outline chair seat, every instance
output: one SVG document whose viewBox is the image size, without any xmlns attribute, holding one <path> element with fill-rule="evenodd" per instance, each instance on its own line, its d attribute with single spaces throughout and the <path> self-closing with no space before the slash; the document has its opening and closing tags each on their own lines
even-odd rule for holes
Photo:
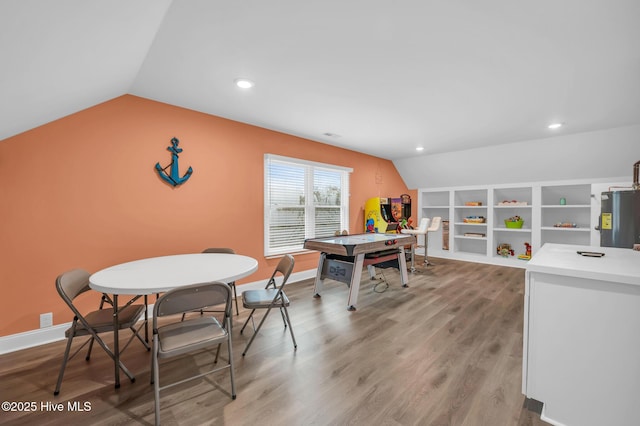
<svg viewBox="0 0 640 426">
<path fill-rule="evenodd" d="M 84 316 L 87 321 L 92 327 L 96 333 L 108 332 L 113 330 L 113 309 L 105 309 L 95 310 Z M 128 328 L 137 322 L 144 312 L 145 308 L 143 304 L 130 305 L 118 312 L 119 329 Z M 75 334 L 77 336 L 87 335 L 90 334 L 81 322 L 78 322 L 76 327 Z M 66 330 L 65 335 L 67 339 L 72 331 L 71 328 Z"/>
<path fill-rule="evenodd" d="M 243 305 L 245 308 L 252 309 L 268 308 L 271 304 L 274 298 L 278 294 L 278 289 L 273 289 L 258 290 L 248 290 L 242 293 Z M 283 291 L 281 300 L 276 302 L 273 306 L 289 306 L 290 304 L 289 299 Z"/>
<path fill-rule="evenodd" d="M 419 235 L 425 235 L 427 232 L 427 230 L 413 229 L 402 229 L 401 232 L 402 234 Z"/>
<path fill-rule="evenodd" d="M 171 324 L 158 328 L 159 344 L 158 357 L 162 358 L 168 356 L 173 356 L 194 351 L 202 348 L 225 342 L 227 338 L 227 332 L 220 324 L 216 318 L 212 317 L 203 316 L 197 318 Z"/>
</svg>

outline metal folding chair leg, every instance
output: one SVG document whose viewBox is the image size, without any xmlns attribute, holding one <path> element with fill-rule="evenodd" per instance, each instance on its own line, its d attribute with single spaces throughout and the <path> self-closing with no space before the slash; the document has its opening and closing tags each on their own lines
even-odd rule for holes
<svg viewBox="0 0 640 426">
<path fill-rule="evenodd" d="M 85 358 L 88 362 L 90 359 L 90 358 L 94 341 L 94 339 L 92 336 L 89 340 L 89 345 L 86 357 Z"/>
<path fill-rule="evenodd" d="M 284 323 L 284 327 L 289 329 L 295 349 L 297 349 L 297 343 L 293 331 L 290 319 L 286 307 L 280 307 L 280 312 Z M 254 327 L 254 333 L 247 344 L 242 354 L 244 356 L 245 356 L 252 343 L 273 307 L 269 307 L 262 318 L 257 328 Z M 240 332 L 241 334 L 246 326 L 248 324 L 249 320 L 253 320 L 253 314 L 256 310 L 253 310 L 250 315 L 245 322 Z"/>
<path fill-rule="evenodd" d="M 273 307 L 270 307 L 265 314 L 261 320 L 257 328 L 254 332 L 243 352 L 241 356 L 245 356 L 248 350 L 259 331 L 266 319 L 268 315 L 272 308 Z M 250 318 L 253 314 L 253 312 L 252 311 Z M 247 319 L 247 323 L 248 321 L 249 319 Z M 241 329 L 241 333 L 242 335 L 242 331 Z M 246 322 L 245 325 L 246 327 Z M 244 330 L 244 325 L 243 328 Z"/>
<path fill-rule="evenodd" d="M 91 337 L 88 339 L 81 345 L 76 350 L 70 357 L 69 355 L 74 338 L 74 337 L 67 338 L 67 343 L 59 375 L 54 392 L 54 395 L 58 395 L 60 391 L 61 386 L 65 370 L 68 363 L 82 348 L 90 342 L 91 342 L 91 346 L 96 340 L 110 358 L 115 361 L 115 356 L 110 349 L 95 333 L 91 332 Z M 120 368 L 131 381 L 132 383 L 136 381 L 133 375 L 121 361 L 119 361 Z M 87 355 L 86 360 L 89 361 L 89 355 Z M 76 323 L 71 326 L 75 329 Z M 133 336 L 129 339 L 129 343 L 132 340 Z"/>
<path fill-rule="evenodd" d="M 250 320 L 254 321 L 253 320 L 253 315 L 255 311 L 255 309 L 253 309 L 250 314 L 249 316 L 243 325 L 240 331 L 240 334 L 242 334 L 245 328 L 249 321 Z M 255 333 L 255 323 L 253 326 L 254 331 Z"/>
<path fill-rule="evenodd" d="M 236 311 L 236 315 L 239 315 L 239 309 L 238 302 L 237 291 L 235 282 L 233 282 L 231 286 L 233 291 L 233 295 L 235 304 Z"/>
<path fill-rule="evenodd" d="M 294 349 L 297 349 L 297 344 L 293 331 L 292 325 L 289 317 L 287 308 L 285 306 L 284 309 L 284 313 L 287 321 L 289 325 L 289 327 L 288 327 L 292 338 L 294 346 Z"/>
<path fill-rule="evenodd" d="M 287 328 L 287 319 L 286 321 L 285 316 L 283 312 L 283 308 L 281 306 L 280 310 L 280 314 L 283 321 L 284 327 Z"/>
<path fill-rule="evenodd" d="M 64 374 L 69 357 L 72 341 L 74 339 L 68 338 L 66 347 L 59 375 L 56 386 L 54 391 L 54 395 L 58 395 L 60 390 Z M 77 352 L 77 351 L 70 357 L 72 358 Z M 85 345 L 83 345 L 77 350 L 79 350 Z"/>
</svg>

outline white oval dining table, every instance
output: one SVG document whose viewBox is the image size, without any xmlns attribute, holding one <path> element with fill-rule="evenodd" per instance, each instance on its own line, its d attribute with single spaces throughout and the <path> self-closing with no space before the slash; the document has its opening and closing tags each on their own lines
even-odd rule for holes
<svg viewBox="0 0 640 426">
<path fill-rule="evenodd" d="M 258 263 L 256 259 L 244 255 L 221 253 L 195 253 L 164 256 L 137 260 L 115 265 L 101 270 L 91 275 L 89 280 L 91 288 L 99 292 L 112 295 L 114 315 L 114 341 L 115 387 L 120 388 L 120 375 L 118 317 L 118 295 L 135 295 L 135 297 L 119 308 L 127 306 L 141 296 L 162 293 L 178 287 L 207 282 L 218 281 L 229 283 L 251 275 L 258 269 Z M 147 318 L 145 311 L 145 323 Z"/>
<path fill-rule="evenodd" d="M 114 294 L 145 295 L 165 292 L 174 288 L 187 285 L 215 281 L 230 282 L 235 281 L 250 275 L 258 269 L 258 263 L 256 259 L 244 255 L 220 253 L 199 253 L 195 254 L 183 254 L 141 259 L 112 266 L 99 271 L 90 276 L 90 288 L 103 293 Z"/>
</svg>

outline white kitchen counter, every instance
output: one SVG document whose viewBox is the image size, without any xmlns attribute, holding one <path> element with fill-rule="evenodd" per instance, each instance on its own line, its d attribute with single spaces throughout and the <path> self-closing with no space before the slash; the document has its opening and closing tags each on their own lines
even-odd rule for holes
<svg viewBox="0 0 640 426">
<path fill-rule="evenodd" d="M 640 412 L 636 406 L 640 401 L 640 252 L 627 249 L 551 244 L 545 244 L 528 263 L 525 278 L 525 296 L 523 342 L 523 394 L 544 404 L 542 416 L 543 420 L 558 425 L 640 425 Z M 579 256 L 576 251 L 604 252 L 605 256 L 599 258 Z"/>
<path fill-rule="evenodd" d="M 527 264 L 527 271 L 537 272 L 591 279 L 595 279 L 636 285 L 640 285 L 640 251 L 634 251 L 630 249 L 582 246 L 558 244 L 545 244 Z M 589 257 L 578 255 L 576 251 L 589 251 L 606 253 L 602 258 Z"/>
</svg>

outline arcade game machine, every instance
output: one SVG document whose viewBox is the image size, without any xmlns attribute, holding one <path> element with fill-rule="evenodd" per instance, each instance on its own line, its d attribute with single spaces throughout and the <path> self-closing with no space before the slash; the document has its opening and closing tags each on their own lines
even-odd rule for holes
<svg viewBox="0 0 640 426">
<path fill-rule="evenodd" d="M 365 204 L 365 210 L 364 214 L 365 222 L 365 233 L 395 233 L 400 232 L 400 227 L 407 223 L 411 215 L 411 199 L 408 194 L 404 194 L 397 198 L 391 198 L 375 197 L 368 200 Z"/>
<path fill-rule="evenodd" d="M 400 233 L 401 228 L 409 225 L 409 219 L 411 215 L 411 197 L 407 194 L 403 194 L 398 198 L 391 198 L 375 197 L 368 200 L 365 204 L 365 210 L 364 214 L 365 222 L 365 233 Z M 368 268 L 371 279 L 374 279 L 376 273 L 375 268 L 385 269 L 390 268 L 399 269 L 399 263 L 397 259 L 384 262 L 378 263 L 373 267 Z M 385 251 L 377 253 L 372 253 L 365 255 L 365 259 L 389 254 Z M 406 257 L 410 257 L 410 250 L 405 250 Z"/>
</svg>

